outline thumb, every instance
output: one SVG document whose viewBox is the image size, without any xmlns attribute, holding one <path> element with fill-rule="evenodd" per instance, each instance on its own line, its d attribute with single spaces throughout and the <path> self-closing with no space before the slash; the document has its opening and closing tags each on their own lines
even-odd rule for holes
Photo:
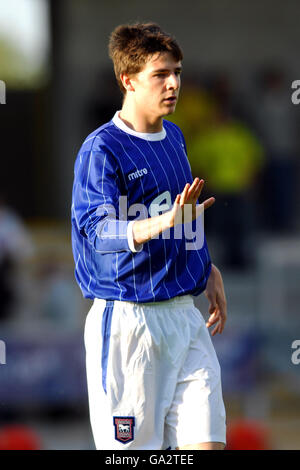
<svg viewBox="0 0 300 470">
<path fill-rule="evenodd" d="M 198 218 L 204 211 L 205 210 L 204 203 L 200 203 L 202 204 L 197 204 L 196 207 L 196 218 Z"/>
</svg>

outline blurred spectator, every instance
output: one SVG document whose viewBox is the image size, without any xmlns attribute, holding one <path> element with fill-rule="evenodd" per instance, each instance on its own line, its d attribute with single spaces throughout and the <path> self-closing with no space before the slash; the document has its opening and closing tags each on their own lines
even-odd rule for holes
<svg viewBox="0 0 300 470">
<path fill-rule="evenodd" d="M 278 67 L 270 67 L 262 72 L 261 88 L 256 108 L 257 127 L 266 151 L 267 161 L 265 169 L 264 194 L 263 194 L 266 205 L 265 219 L 267 223 L 267 228 L 280 233 L 295 229 L 295 217 L 296 177 L 298 169 L 297 161 L 299 156 L 299 142 L 295 108 L 291 103 L 290 92 L 290 85 L 286 83 L 284 72 Z"/>
<path fill-rule="evenodd" d="M 24 425 L 17 424 L 19 425 L 6 425 L 0 429 L 0 450 L 41 450 L 41 441 L 38 435 L 30 428 Z"/>
<path fill-rule="evenodd" d="M 188 150 L 190 161 L 190 155 L 189 150 L 190 144 L 196 136 L 207 131 L 208 128 L 212 125 L 216 111 L 216 102 L 201 83 L 195 76 L 189 77 L 190 76 L 184 78 L 181 92 L 180 90 L 179 100 L 176 111 L 173 115 L 168 116 L 168 119 L 178 125 L 184 134 Z"/>
<path fill-rule="evenodd" d="M 71 270 L 69 264 L 58 254 L 50 252 L 44 255 L 40 261 L 40 266 L 37 274 L 39 287 L 39 310 L 42 318 L 54 326 L 60 328 L 60 332 L 64 330 L 70 333 L 81 328 L 84 320 L 80 312 L 80 307 L 82 300 L 81 294 L 73 278 L 73 270 Z"/>
<path fill-rule="evenodd" d="M 27 257 L 31 255 L 33 251 L 33 247 L 30 236 L 22 220 L 6 203 L 4 197 L 0 195 L 0 320 L 7 319 L 10 315 L 13 304 L 16 299 L 17 291 L 17 282 L 15 276 L 16 269 Z"/>
<path fill-rule="evenodd" d="M 225 70 L 220 70 L 208 76 L 207 83 L 207 89 L 215 103 L 225 111 L 228 115 L 246 123 L 249 123 L 249 115 L 247 107 L 245 103 L 244 97 L 241 93 L 239 87 L 234 87 L 229 73 Z"/>
<path fill-rule="evenodd" d="M 271 448 L 270 437 L 268 429 L 262 423 L 254 421 L 244 420 L 241 419 L 234 422 L 228 424 L 227 429 L 227 441 L 226 450 L 272 450 Z"/>
<path fill-rule="evenodd" d="M 206 188 L 209 194 L 216 197 L 216 203 L 206 216 L 220 243 L 223 252 L 222 263 L 228 267 L 242 269 L 247 268 L 254 260 L 252 259 L 253 251 L 250 244 L 255 222 L 254 217 L 254 203 L 253 191 L 256 183 L 256 179 L 262 168 L 264 160 L 263 149 L 255 135 L 244 124 L 232 118 L 227 108 L 220 106 L 216 112 L 214 124 L 205 133 L 201 133 L 190 142 L 189 157 L 194 172 L 206 181 Z"/>
</svg>

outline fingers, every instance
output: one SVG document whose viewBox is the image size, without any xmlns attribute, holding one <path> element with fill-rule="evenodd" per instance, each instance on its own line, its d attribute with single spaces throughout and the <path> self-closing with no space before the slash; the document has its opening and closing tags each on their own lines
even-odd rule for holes
<svg viewBox="0 0 300 470">
<path fill-rule="evenodd" d="M 212 197 L 202 202 L 204 203 L 198 204 L 196 206 L 196 218 L 200 216 L 205 210 L 212 206 L 215 202 L 215 198 L 213 197 Z"/>
<path fill-rule="evenodd" d="M 196 177 L 193 182 L 190 188 L 189 193 L 189 199 L 190 197 L 194 197 L 198 194 L 199 196 L 202 189 L 204 182 L 205 181 L 201 179 L 201 180 L 197 177 Z"/>
<path fill-rule="evenodd" d="M 211 314 L 207 322 L 206 321 L 206 326 L 209 328 L 210 327 L 214 324 L 219 320 L 219 316 L 217 310 L 215 310 L 215 312 Z"/>
<path fill-rule="evenodd" d="M 188 183 L 185 186 L 182 193 L 181 194 L 180 203 L 181 207 L 183 205 L 188 201 L 197 201 L 202 191 L 204 184 L 204 180 L 197 177 L 196 177 L 193 182 L 192 184 Z M 215 200 L 215 197 L 211 197 L 204 202 L 204 210 L 210 207 L 214 204 Z"/>
<path fill-rule="evenodd" d="M 181 194 L 178 194 L 175 199 L 174 206 L 174 213 L 178 215 L 176 215 L 176 224 L 191 221 L 198 217 L 205 210 L 212 206 L 215 202 L 215 198 L 211 197 L 205 200 L 203 203 L 199 204 L 197 202 L 202 190 L 204 184 L 204 180 L 196 177 L 192 184 L 188 183 L 187 182 Z M 183 209 L 184 211 L 185 205 L 190 206 L 191 212 L 192 213 L 188 212 L 184 217 L 182 214 L 182 220 L 180 220 L 181 214 L 177 211 L 179 210 L 178 205 L 182 211 Z"/>
<path fill-rule="evenodd" d="M 204 180 L 202 178 L 198 183 L 196 187 L 196 192 L 195 197 L 196 201 L 199 197 L 203 188 L 204 184 Z"/>
<path fill-rule="evenodd" d="M 210 207 L 214 204 L 215 200 L 215 198 L 213 197 L 210 198 L 204 201 L 203 206 L 204 204 L 204 210 L 208 209 Z"/>
<path fill-rule="evenodd" d="M 178 194 L 175 199 L 174 205 L 175 204 L 180 204 L 181 194 Z"/>
<path fill-rule="evenodd" d="M 200 195 L 202 188 L 204 184 L 204 180 L 200 180 L 197 176 L 192 183 L 193 184 L 187 183 L 185 186 L 181 194 L 181 199 L 180 204 L 182 205 L 187 201 L 191 199 L 198 199 L 199 195 Z"/>
<path fill-rule="evenodd" d="M 225 305 L 221 305 L 220 301 L 217 306 L 212 303 L 210 304 L 209 311 L 210 315 L 208 320 L 206 323 L 207 328 L 209 328 L 213 325 L 217 324 L 211 333 L 213 337 L 216 333 L 222 334 L 221 333 L 223 332 L 227 318 L 226 307 Z"/>
<path fill-rule="evenodd" d="M 191 184 L 187 183 L 184 188 L 183 192 L 181 193 L 180 202 L 180 206 L 183 207 L 183 206 L 187 200 L 188 194 L 189 189 L 190 185 Z"/>
<path fill-rule="evenodd" d="M 191 199 L 196 200 L 198 199 L 200 195 L 204 184 L 204 180 L 202 178 L 201 180 L 197 177 L 196 177 L 193 182 L 189 190 L 188 195 L 188 200 Z"/>
<path fill-rule="evenodd" d="M 209 328 L 213 325 L 216 324 L 216 325 L 211 334 L 213 336 L 217 333 L 222 334 L 222 333 L 224 329 L 226 320 L 226 316 L 218 309 L 216 309 L 216 310 L 209 318 L 206 324 L 207 328 Z"/>
<path fill-rule="evenodd" d="M 219 323 L 213 330 L 211 334 L 213 336 L 214 336 L 218 333 L 221 334 L 223 330 L 224 327 L 221 326 L 221 323 Z"/>
</svg>

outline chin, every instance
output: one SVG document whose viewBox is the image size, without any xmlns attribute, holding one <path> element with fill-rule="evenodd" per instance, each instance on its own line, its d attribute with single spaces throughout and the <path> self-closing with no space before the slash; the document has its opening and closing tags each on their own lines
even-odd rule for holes
<svg viewBox="0 0 300 470">
<path fill-rule="evenodd" d="M 174 113 L 176 108 L 176 105 L 172 106 L 171 108 L 171 106 L 166 108 L 164 113 L 163 116 L 166 116 Z"/>
<path fill-rule="evenodd" d="M 176 108 L 175 107 L 173 108 L 168 110 L 165 114 L 165 116 L 168 115 L 170 115 L 174 113 Z"/>
</svg>

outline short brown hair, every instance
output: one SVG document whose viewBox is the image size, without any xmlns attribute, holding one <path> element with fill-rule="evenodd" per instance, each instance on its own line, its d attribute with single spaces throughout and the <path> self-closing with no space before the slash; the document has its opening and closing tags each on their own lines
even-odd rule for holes
<svg viewBox="0 0 300 470">
<path fill-rule="evenodd" d="M 125 24 L 117 26 L 111 34 L 109 42 L 109 55 L 113 62 L 115 74 L 119 86 L 123 94 L 126 92 L 119 76 L 124 73 L 133 74 L 139 72 L 146 63 L 150 55 L 160 52 L 170 52 L 176 61 L 181 61 L 183 57 L 182 51 L 174 37 L 162 30 L 158 24 L 154 23 L 136 23 L 132 25 Z"/>
</svg>

